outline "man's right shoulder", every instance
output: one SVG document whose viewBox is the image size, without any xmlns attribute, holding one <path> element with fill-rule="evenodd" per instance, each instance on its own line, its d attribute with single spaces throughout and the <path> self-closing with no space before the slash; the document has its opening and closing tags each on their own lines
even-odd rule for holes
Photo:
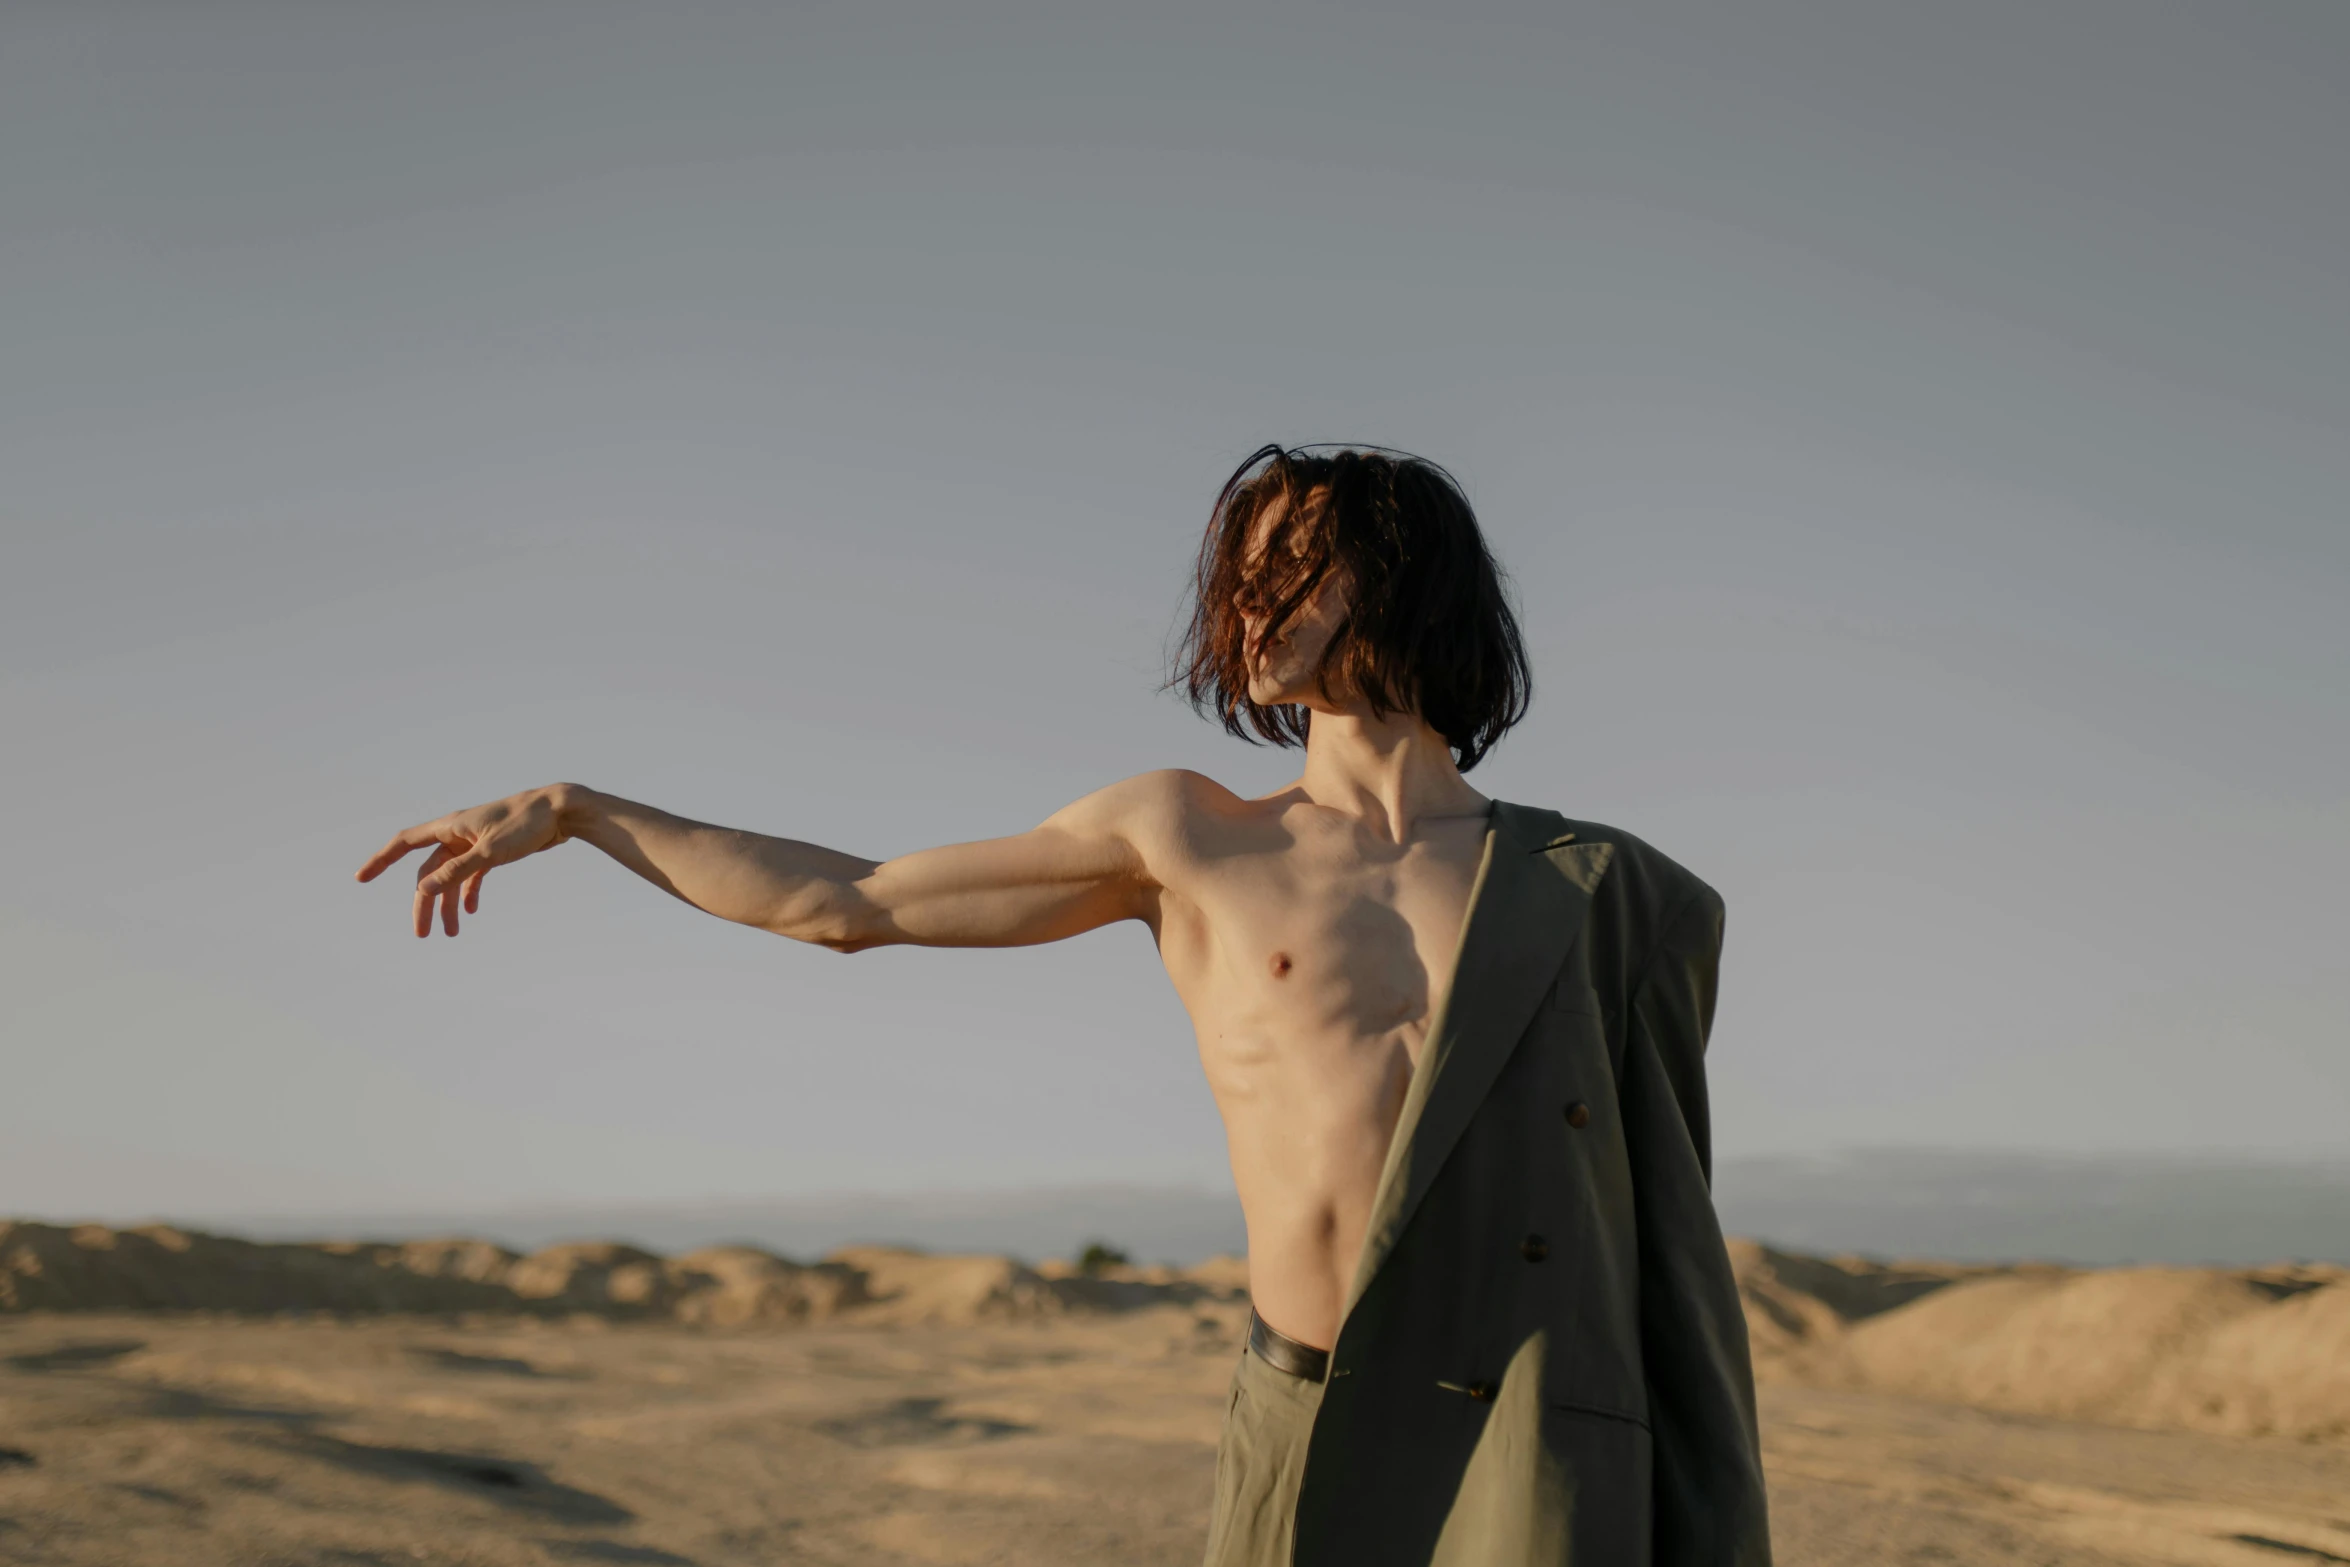
<svg viewBox="0 0 2350 1567">
<path fill-rule="evenodd" d="M 1208 776 L 1186 769 L 1170 768 L 1133 775 L 1089 794 L 1056 813 L 1051 823 L 1081 831 L 1108 832 L 1125 839 L 1147 854 L 1171 850 L 1193 838 L 1205 818 L 1244 809 L 1247 803 Z"/>
<path fill-rule="evenodd" d="M 1173 815 L 1222 800 L 1240 804 L 1236 796 L 1208 776 L 1188 769 L 1168 768 L 1133 775 L 1108 785 L 1072 804 L 1067 810 L 1084 809 L 1123 816 Z"/>
</svg>

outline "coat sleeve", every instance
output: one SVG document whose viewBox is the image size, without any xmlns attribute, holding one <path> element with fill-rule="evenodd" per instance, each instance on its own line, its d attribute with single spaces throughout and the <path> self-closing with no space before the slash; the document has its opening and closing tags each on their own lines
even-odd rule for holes
<svg viewBox="0 0 2350 1567">
<path fill-rule="evenodd" d="M 1703 1056 L 1714 1010 L 1723 915 L 1720 897 L 1701 886 L 1665 921 L 1665 933 L 1634 984 L 1626 1024 L 1624 1068 L 1619 1087 L 1632 1173 L 1638 1243 L 1641 1342 L 1653 1447 L 1653 1560 L 1657 1567 L 1768 1567 L 1770 1553 L 1753 1381 L 1743 1312 L 1710 1194 L 1710 1130 Z"/>
</svg>

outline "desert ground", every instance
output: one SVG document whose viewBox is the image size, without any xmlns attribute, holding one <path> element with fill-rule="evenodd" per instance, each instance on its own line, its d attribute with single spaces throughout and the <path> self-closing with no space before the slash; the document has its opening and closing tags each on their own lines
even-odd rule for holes
<svg viewBox="0 0 2350 1567">
<path fill-rule="evenodd" d="M 380 1566 L 396 1563 L 1188 1564 L 1202 1547 L 1218 1417 L 1246 1315 L 1241 1265 L 1076 1272 L 867 1248 L 804 1266 L 739 1247 L 667 1260 L 617 1247 L 573 1246 L 522 1259 L 489 1247 L 258 1247 L 176 1232 L 0 1226 L 0 1562 Z M 2350 1561 L 2350 1406 L 2332 1403 L 2350 1357 L 2325 1357 L 2349 1290 L 2336 1270 L 1970 1269 L 1798 1257 L 1739 1245 L 1757 1351 L 1778 1557 L 1787 1564 L 2301 1564 Z"/>
</svg>

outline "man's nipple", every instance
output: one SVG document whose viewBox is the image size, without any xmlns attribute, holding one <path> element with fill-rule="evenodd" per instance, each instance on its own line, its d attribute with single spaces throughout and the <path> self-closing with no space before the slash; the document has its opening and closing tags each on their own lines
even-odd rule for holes
<svg viewBox="0 0 2350 1567">
<path fill-rule="evenodd" d="M 1269 963 L 1270 972 L 1276 980 L 1286 978 L 1292 970 L 1293 964 L 1291 957 L 1285 952 L 1277 951 L 1272 954 Z"/>
</svg>

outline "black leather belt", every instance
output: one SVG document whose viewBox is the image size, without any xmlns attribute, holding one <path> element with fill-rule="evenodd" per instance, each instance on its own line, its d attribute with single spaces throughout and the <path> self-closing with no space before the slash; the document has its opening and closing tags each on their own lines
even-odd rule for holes
<svg viewBox="0 0 2350 1567">
<path fill-rule="evenodd" d="M 1331 1352 L 1291 1338 L 1270 1327 L 1252 1308 L 1249 1326 L 1248 1347 L 1274 1369 L 1318 1383 L 1325 1380 Z"/>
</svg>

